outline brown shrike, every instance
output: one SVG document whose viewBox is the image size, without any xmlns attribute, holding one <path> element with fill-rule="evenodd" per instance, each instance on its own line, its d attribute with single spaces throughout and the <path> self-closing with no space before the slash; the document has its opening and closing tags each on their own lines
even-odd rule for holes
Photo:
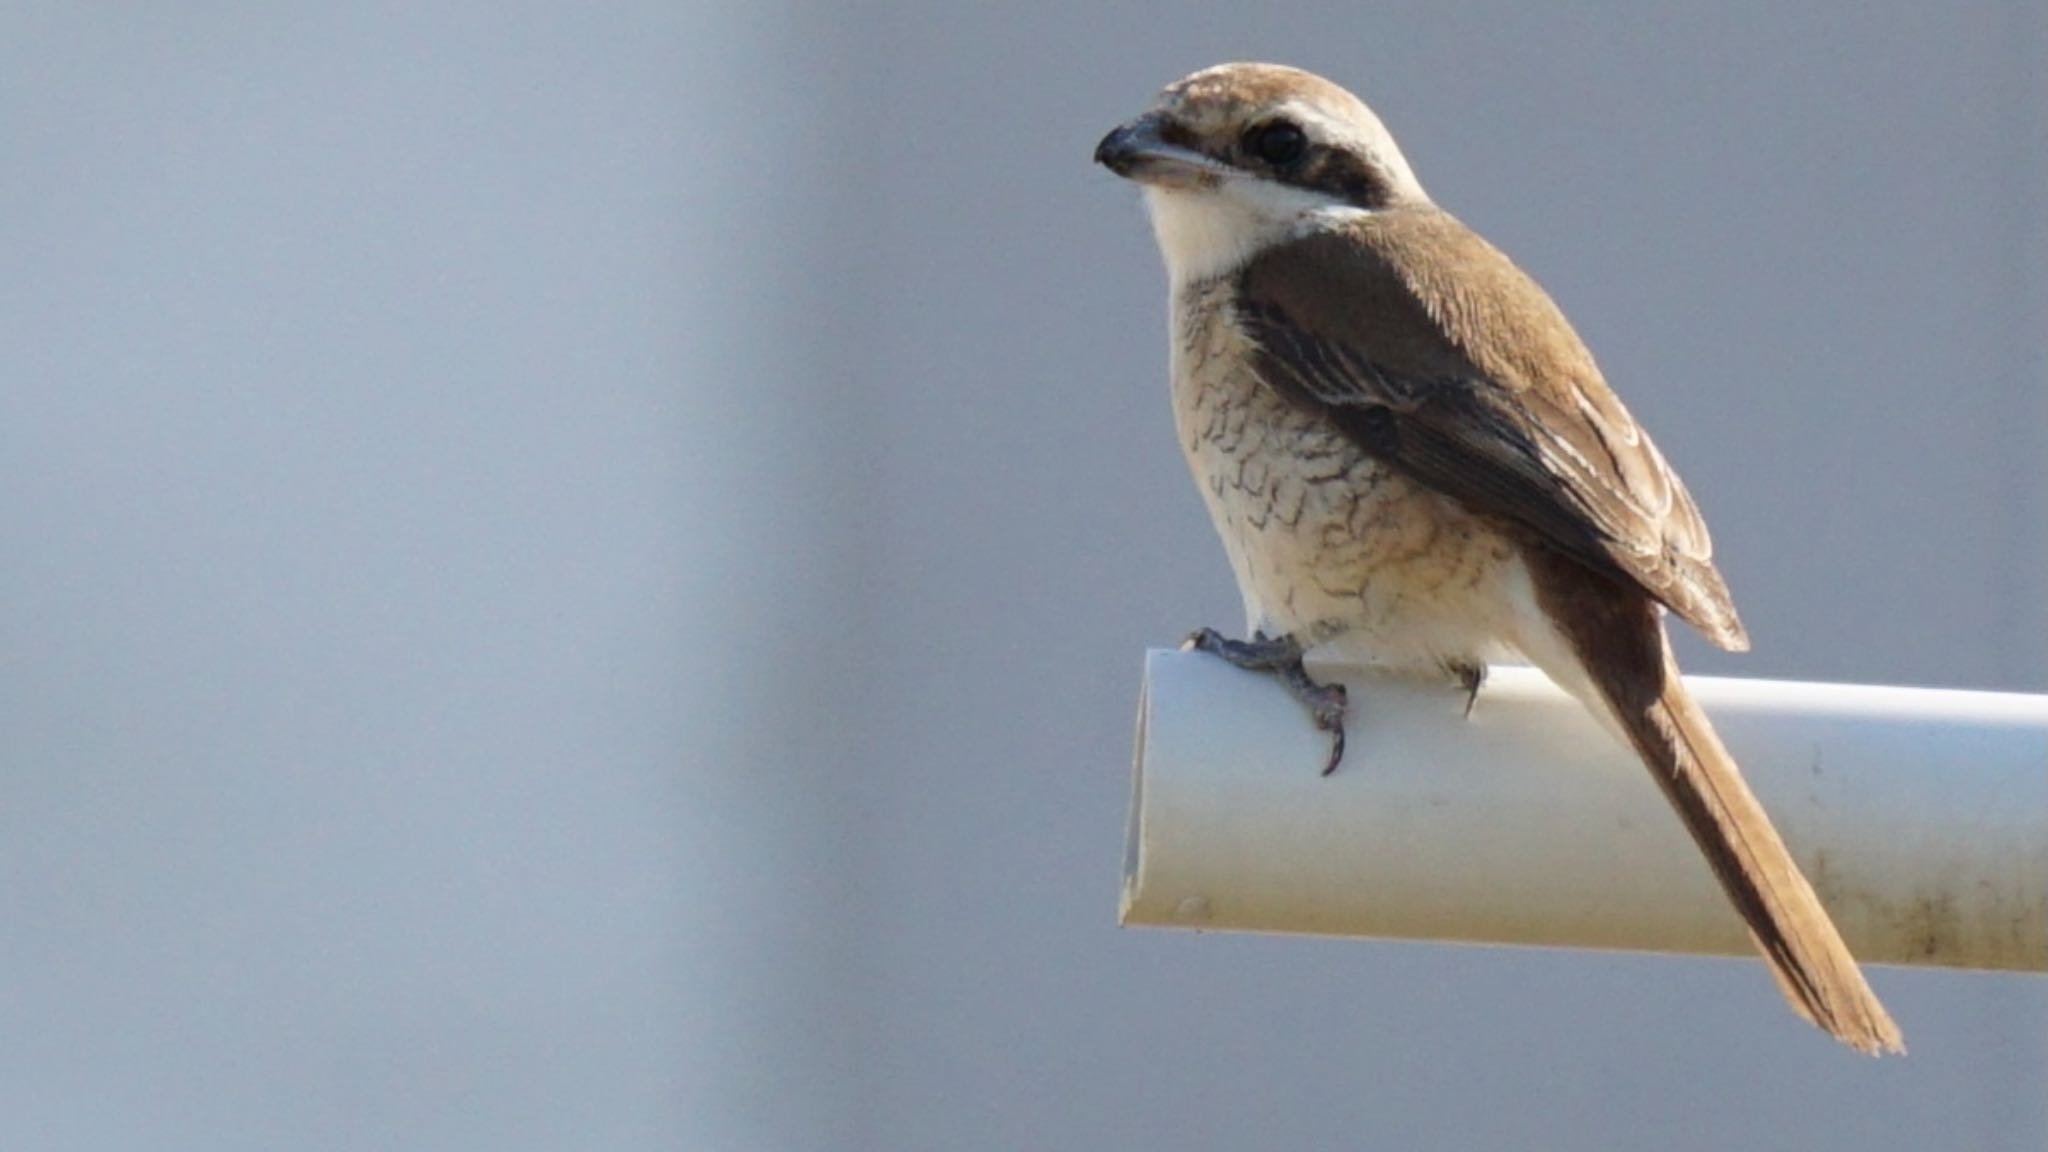
<svg viewBox="0 0 2048 1152">
<path fill-rule="evenodd" d="M 1902 1037 L 1681 678 L 1662 625 L 1668 608 L 1725 650 L 1746 650 L 1748 640 L 1712 556 L 1706 524 L 1679 479 L 1612 391 L 1561 311 L 1524 272 L 1429 198 L 1378 117 L 1346 90 L 1302 70 L 1232 63 L 1196 73 L 1166 88 L 1153 108 L 1102 139 L 1094 158 L 1142 187 L 1171 284 L 1171 390 L 1178 437 L 1238 580 L 1252 638 L 1230 641 L 1205 628 L 1190 642 L 1239 666 L 1277 673 L 1335 740 L 1327 772 L 1343 755 L 1343 687 L 1313 682 L 1301 663 L 1308 650 L 1393 671 L 1451 676 L 1475 693 L 1489 658 L 1523 656 L 1627 738 L 1698 844 L 1796 1011 L 1860 1052 L 1902 1051 Z"/>
</svg>

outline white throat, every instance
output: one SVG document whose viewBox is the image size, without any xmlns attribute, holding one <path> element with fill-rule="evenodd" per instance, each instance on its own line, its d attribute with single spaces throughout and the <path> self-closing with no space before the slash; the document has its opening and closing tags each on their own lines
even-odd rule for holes
<svg viewBox="0 0 2048 1152">
<path fill-rule="evenodd" d="M 1212 189 L 1182 189 L 1148 186 L 1143 190 L 1157 240 L 1174 290 L 1233 271 L 1264 249 L 1314 231 L 1370 215 L 1369 211 L 1317 193 L 1266 180 L 1234 179 Z"/>
</svg>

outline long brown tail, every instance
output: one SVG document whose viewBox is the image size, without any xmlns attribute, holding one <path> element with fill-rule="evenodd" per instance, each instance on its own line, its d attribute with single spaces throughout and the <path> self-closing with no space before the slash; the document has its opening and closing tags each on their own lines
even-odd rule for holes
<svg viewBox="0 0 2048 1152">
<path fill-rule="evenodd" d="M 1554 620 L 1577 654 L 1588 688 L 1601 697 L 1683 821 L 1742 918 L 1788 1001 L 1799 1014 L 1851 1047 L 1867 1054 L 1904 1052 L 1902 1034 L 1870 988 L 1832 922 L 1707 719 L 1684 686 L 1657 613 L 1646 597 L 1614 596 L 1610 585 L 1602 596 L 1548 596 Z"/>
</svg>

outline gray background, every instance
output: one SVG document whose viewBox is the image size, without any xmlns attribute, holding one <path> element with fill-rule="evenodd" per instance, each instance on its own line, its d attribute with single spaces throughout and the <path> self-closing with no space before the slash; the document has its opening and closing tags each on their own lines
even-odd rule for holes
<svg viewBox="0 0 2048 1152">
<path fill-rule="evenodd" d="M 9 6 L 0 18 L 0 533 L 0 1145 L 10 1148 L 1951 1147 L 2035 1150 L 2048 1141 L 2048 990 L 2040 979 L 1878 970 L 1874 978 L 1914 1044 L 1908 1060 L 1858 1061 L 1791 1018 L 1755 963 L 1117 931 L 1113 922 L 1139 654 L 1201 623 L 1235 626 L 1236 593 L 1174 448 L 1164 403 L 1164 283 L 1133 191 L 1086 163 L 1095 138 L 1182 72 L 1227 58 L 1275 58 L 1322 70 L 1375 103 L 1438 198 L 1516 256 L 1556 294 L 1707 509 L 1757 650 L 1735 659 L 1684 641 L 1694 671 L 2041 691 L 2048 686 L 2048 287 L 2045 10 L 2016 0 L 1972 6 L 1746 3 L 1669 16 L 1625 4 L 965 5 L 673 5 Z"/>
</svg>

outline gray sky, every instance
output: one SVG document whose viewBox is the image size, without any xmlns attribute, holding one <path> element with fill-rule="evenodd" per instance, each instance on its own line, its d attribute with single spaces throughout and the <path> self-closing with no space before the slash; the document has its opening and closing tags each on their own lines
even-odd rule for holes
<svg viewBox="0 0 2048 1152">
<path fill-rule="evenodd" d="M 1756 963 L 1115 930 L 1132 709 L 1142 650 L 1238 614 L 1230 576 L 1173 446 L 1165 402 L 1164 282 L 1133 192 L 1086 162 L 1095 139 L 1174 77 L 1225 58 L 1272 58 L 1321 70 L 1375 104 L 1432 192 L 1546 283 L 1700 499 L 1757 649 L 1737 658 L 1682 640 L 1690 669 L 1725 674 L 2048 691 L 2047 111 L 2038 98 L 2048 15 L 2018 1 L 1969 7 L 1744 4 L 1655 16 L 1630 5 L 1041 5 L 687 6 L 11 7 L 0 25 L 0 347 L 9 368 L 0 433 L 0 639 L 0 1146 L 28 1148 L 1670 1147 L 2039 1148 L 2048 1138 L 2048 990 L 2040 979 L 1876 970 L 1914 1055 L 1861 1062 L 1795 1021 Z"/>
</svg>

